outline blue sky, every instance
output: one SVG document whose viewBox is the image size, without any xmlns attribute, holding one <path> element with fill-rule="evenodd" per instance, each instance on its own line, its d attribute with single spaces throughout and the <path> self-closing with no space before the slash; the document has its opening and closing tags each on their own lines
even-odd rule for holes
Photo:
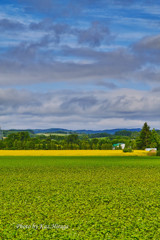
<svg viewBox="0 0 160 240">
<path fill-rule="evenodd" d="M 152 128 L 160 128 L 159 114 L 160 110 L 160 29 L 160 1 L 140 0 L 83 0 L 79 1 L 71 0 L 25 0 L 5 1 L 0 2 L 0 29 L 1 33 L 0 44 L 0 122 L 3 129 L 15 128 L 45 128 L 56 127 L 72 129 L 101 129 L 141 127 L 146 120 Z"/>
</svg>

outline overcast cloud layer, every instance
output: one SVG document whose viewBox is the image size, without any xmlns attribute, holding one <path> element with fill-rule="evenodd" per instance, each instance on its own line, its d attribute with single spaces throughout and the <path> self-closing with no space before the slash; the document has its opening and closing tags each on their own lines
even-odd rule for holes
<svg viewBox="0 0 160 240">
<path fill-rule="evenodd" d="M 151 127 L 160 128 L 159 114 L 160 110 L 160 27 L 160 5 L 159 0 L 152 1 L 120 0 L 87 0 L 78 2 L 73 0 L 24 0 L 6 1 L 2 0 L 0 4 L 0 29 L 1 33 L 0 46 L 0 125 L 4 128 L 44 128 L 57 127 L 73 129 L 100 129 L 141 127 L 146 120 Z"/>
</svg>

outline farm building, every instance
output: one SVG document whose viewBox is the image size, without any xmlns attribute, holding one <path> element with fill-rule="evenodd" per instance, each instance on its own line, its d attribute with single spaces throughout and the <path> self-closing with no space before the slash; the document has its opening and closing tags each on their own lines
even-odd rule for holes
<svg viewBox="0 0 160 240">
<path fill-rule="evenodd" d="M 115 149 L 120 147 L 122 149 L 126 148 L 125 147 L 125 143 L 116 143 L 118 144 L 113 144 L 113 150 L 115 150 Z"/>
</svg>

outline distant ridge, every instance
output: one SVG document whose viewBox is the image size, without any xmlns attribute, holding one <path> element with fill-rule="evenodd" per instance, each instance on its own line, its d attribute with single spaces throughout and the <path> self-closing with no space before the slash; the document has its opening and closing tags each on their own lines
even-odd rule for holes
<svg viewBox="0 0 160 240">
<path fill-rule="evenodd" d="M 84 134 L 88 134 L 105 133 L 112 134 L 112 135 L 119 131 L 123 131 L 123 130 L 127 131 L 136 132 L 140 132 L 141 130 L 141 128 L 134 128 L 130 129 L 124 128 L 113 129 L 97 130 L 87 130 L 83 129 L 79 130 L 72 130 L 60 128 L 50 128 L 48 129 L 13 129 L 5 130 L 3 131 L 19 132 L 26 131 L 30 132 L 34 134 L 53 133 L 67 133 L 65 134 L 69 133 Z"/>
<path fill-rule="evenodd" d="M 48 129 L 32 129 L 32 130 L 35 134 L 38 133 L 59 133 L 57 132 L 62 133 L 62 132 L 65 133 L 70 133 L 87 134 L 104 133 L 114 134 L 118 131 L 122 131 L 123 130 L 135 132 L 135 131 L 140 132 L 141 130 L 141 128 L 126 129 L 126 128 L 119 129 L 101 130 L 84 130 L 86 129 L 80 130 L 71 130 L 60 128 L 50 128 Z"/>
</svg>

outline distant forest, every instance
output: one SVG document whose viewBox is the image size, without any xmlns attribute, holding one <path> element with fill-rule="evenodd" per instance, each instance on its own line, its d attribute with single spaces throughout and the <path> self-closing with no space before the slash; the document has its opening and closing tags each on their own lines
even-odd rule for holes
<svg viewBox="0 0 160 240">
<path fill-rule="evenodd" d="M 151 130 L 147 123 L 143 123 L 145 124 L 140 132 L 124 130 L 117 131 L 115 134 L 104 133 L 86 134 L 74 134 L 76 133 L 67 134 L 62 132 L 60 133 L 36 134 L 32 131 L 18 131 L 20 132 L 12 131 L 6 131 L 8 130 L 3 131 L 3 138 L 0 142 L 0 149 L 13 150 L 24 150 L 22 149 L 30 150 L 34 149 L 36 150 L 40 149 L 47 150 L 73 150 L 80 149 L 84 150 L 86 149 L 109 150 L 113 149 L 113 144 L 121 143 L 125 143 L 125 148 L 136 149 L 144 149 L 148 147 L 160 149 L 160 131 L 155 129 Z M 120 149 L 120 146 L 118 146 L 117 149 Z"/>
</svg>

